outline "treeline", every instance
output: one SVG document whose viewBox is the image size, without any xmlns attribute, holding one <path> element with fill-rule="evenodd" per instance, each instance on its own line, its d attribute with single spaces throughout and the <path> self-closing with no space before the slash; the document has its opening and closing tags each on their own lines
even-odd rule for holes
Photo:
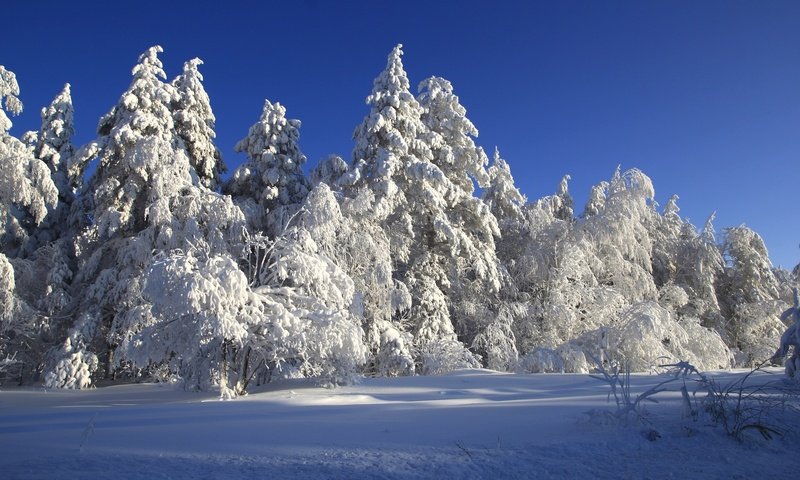
<svg viewBox="0 0 800 480">
<path fill-rule="evenodd" d="M 355 375 L 437 374 L 465 366 L 530 372 L 587 371 L 593 361 L 628 361 L 639 371 L 669 359 L 687 359 L 702 369 L 754 364 L 773 355 L 785 327 L 779 319 L 799 274 L 772 268 L 762 239 L 745 225 L 727 229 L 718 243 L 711 217 L 701 231 L 680 217 L 674 195 L 659 212 L 650 179 L 639 170 L 620 171 L 592 188 L 586 207 L 576 212 L 565 176 L 553 195 L 530 202 L 516 189 L 509 165 L 495 149 L 492 161 L 475 142 L 478 133 L 448 81 L 435 76 L 422 81 L 415 96 L 401 62 L 401 46 L 395 47 L 367 99 L 370 111 L 354 132 L 355 147 L 349 162 L 335 155 L 320 161 L 307 176 L 301 167 L 307 161 L 299 146 L 300 121 L 287 118 L 284 106 L 266 100 L 262 114 L 235 148 L 248 159 L 229 176 L 214 141 L 214 118 L 197 59 L 186 62 L 182 73 L 168 83 L 155 46 L 140 56 L 131 85 L 99 123 L 96 140 L 79 147 L 72 144 L 73 110 L 69 85 L 42 112 L 42 129 L 15 139 L 6 113 L 18 114 L 22 109 L 15 74 L 0 66 L 0 213 L 4 222 L 0 250 L 0 368 L 6 381 L 41 382 L 51 388 L 85 388 L 103 381 L 181 381 L 189 388 L 218 388 L 223 396 L 241 395 L 249 386 L 282 377 L 309 376 L 330 384 L 346 382 Z M 97 167 L 85 182 L 87 166 L 94 161 Z"/>
</svg>

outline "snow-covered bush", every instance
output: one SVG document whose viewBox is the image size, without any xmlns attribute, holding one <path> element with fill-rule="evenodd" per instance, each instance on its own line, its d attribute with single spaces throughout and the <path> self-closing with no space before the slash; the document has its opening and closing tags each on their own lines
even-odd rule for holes
<svg viewBox="0 0 800 480">
<path fill-rule="evenodd" d="M 564 362 L 559 354 L 554 350 L 546 348 L 539 348 L 527 354 L 520 357 L 518 371 L 525 373 L 562 373 L 566 372 Z"/>
<path fill-rule="evenodd" d="M 466 348 L 462 343 L 457 340 L 448 338 L 441 338 L 424 344 L 420 350 L 420 354 L 421 364 L 420 373 L 424 375 L 441 375 L 459 369 L 480 368 L 480 360 Z"/>
<path fill-rule="evenodd" d="M 384 322 L 379 326 L 380 334 L 380 342 L 377 354 L 375 356 L 375 373 L 380 376 L 386 376 L 390 377 L 410 375 L 414 374 L 414 358 L 410 348 L 413 344 L 413 334 L 401 331 L 393 326 L 390 322 Z"/>
<path fill-rule="evenodd" d="M 88 388 L 93 385 L 92 377 L 93 373 L 97 370 L 98 364 L 97 356 L 92 353 L 85 350 L 78 350 L 67 355 L 59 360 L 55 367 L 46 374 L 44 384 L 46 388 L 83 389 Z"/>
<path fill-rule="evenodd" d="M 499 312 L 494 320 L 488 324 L 484 331 L 478 334 L 473 343 L 473 348 L 480 352 L 486 363 L 486 367 L 493 370 L 504 371 L 513 371 L 516 367 L 518 360 L 519 354 L 517 350 L 515 338 L 511 326 L 514 319 L 506 308 Z"/>
<path fill-rule="evenodd" d="M 92 376 L 100 366 L 96 354 L 86 350 L 86 340 L 93 336 L 91 330 L 94 323 L 88 314 L 84 314 L 78 320 L 74 326 L 69 332 L 66 340 L 55 354 L 55 365 L 46 372 L 44 379 L 45 388 L 83 389 L 92 386 L 93 382 Z"/>
<path fill-rule="evenodd" d="M 340 227 L 348 228 L 339 210 L 338 204 L 326 184 L 319 184 L 310 194 L 291 223 L 275 241 L 268 253 L 268 260 L 259 275 L 260 286 L 255 289 L 269 307 L 266 312 L 274 311 L 280 313 L 273 319 L 267 313 L 265 320 L 272 322 L 274 351 L 270 360 L 276 369 L 293 369 L 305 376 L 314 377 L 324 384 L 348 383 L 360 370 L 366 361 L 367 352 L 361 322 L 363 307 L 358 301 L 353 280 L 333 259 L 337 257 L 336 239 L 340 234 Z"/>
<path fill-rule="evenodd" d="M 676 320 L 669 311 L 654 302 L 644 302 L 632 306 L 624 312 L 618 325 L 607 329 L 601 329 L 587 334 L 577 342 L 586 349 L 586 353 L 597 358 L 628 364 L 633 372 L 645 372 L 666 363 L 672 363 L 684 359 L 702 369 L 728 368 L 731 364 L 732 357 L 718 333 L 702 326 L 694 319 Z"/>
<path fill-rule="evenodd" d="M 572 373 L 588 373 L 591 371 L 592 365 L 583 350 L 578 346 L 572 342 L 568 342 L 561 345 L 556 351 L 563 361 L 565 371 Z"/>
</svg>

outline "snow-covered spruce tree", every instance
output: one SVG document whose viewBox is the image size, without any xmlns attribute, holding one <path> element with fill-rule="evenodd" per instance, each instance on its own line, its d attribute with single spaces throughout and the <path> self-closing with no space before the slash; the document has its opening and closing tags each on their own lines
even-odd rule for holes
<svg viewBox="0 0 800 480">
<path fill-rule="evenodd" d="M 500 267 L 501 287 L 497 297 L 496 315 L 486 330 L 477 336 L 474 345 L 483 353 L 487 366 L 509 370 L 514 369 L 521 346 L 525 343 L 518 333 L 527 339 L 531 336 L 519 330 L 520 322 L 531 317 L 531 295 L 524 290 L 523 272 L 531 272 L 529 261 L 533 259 L 528 253 L 533 246 L 531 240 L 531 230 L 525 206 L 528 199 L 516 187 L 509 165 L 501 156 L 498 148 L 495 148 L 492 163 L 488 170 L 489 182 L 482 192 L 482 199 L 497 220 L 500 236 L 496 241 L 496 253 Z M 534 328 L 529 323 L 524 326 Z"/>
<path fill-rule="evenodd" d="M 69 286 L 74 273 L 74 263 L 72 257 L 74 226 L 70 218 L 70 212 L 75 196 L 75 183 L 69 173 L 69 165 L 75 152 L 71 139 L 74 133 L 73 110 L 70 85 L 66 84 L 49 106 L 41 109 L 42 126 L 32 139 L 34 146 L 34 155 L 48 166 L 53 181 L 58 191 L 58 200 L 55 208 L 49 208 L 44 221 L 30 231 L 30 236 L 26 246 L 26 256 L 33 262 L 27 268 L 34 273 L 19 283 L 28 303 L 35 306 L 50 316 L 57 316 L 71 301 Z M 58 332 L 58 325 L 48 321 L 49 336 Z"/>
<path fill-rule="evenodd" d="M 35 266 L 31 260 L 23 258 L 31 243 L 29 233 L 46 218 L 47 212 L 55 207 L 59 194 L 50 176 L 50 172 L 46 165 L 35 157 L 33 148 L 23 143 L 8 132 L 12 125 L 6 113 L 17 116 L 22 110 L 22 104 L 18 98 L 19 88 L 14 74 L 0 65 L 0 166 L 4 172 L 0 179 L 0 218 L 2 222 L 2 230 L 0 238 L 0 319 L 0 360 L 9 365 L 12 361 L 4 362 L 9 357 L 15 359 L 13 363 L 24 370 L 18 377 L 23 377 L 38 367 L 41 353 L 39 335 L 45 325 L 42 316 L 22 298 L 27 291 L 21 290 Z M 36 282 L 41 285 L 41 277 Z"/>
<path fill-rule="evenodd" d="M 286 110 L 279 102 L 274 104 L 266 99 L 260 119 L 250 127 L 249 134 L 236 145 L 235 151 L 247 153 L 247 161 L 237 168 L 224 190 L 235 198 L 236 202 L 244 211 L 250 225 L 257 231 L 264 231 L 271 239 L 279 235 L 308 193 L 309 185 L 301 169 L 306 160 L 298 145 L 300 121 L 285 118 Z"/>
<path fill-rule="evenodd" d="M 509 165 L 501 156 L 498 148 L 495 148 L 492 163 L 488 170 L 488 185 L 483 189 L 482 198 L 498 222 L 501 233 L 501 239 L 498 245 L 507 237 L 507 233 L 521 230 L 524 220 L 523 208 L 527 201 L 526 197 L 522 194 L 516 186 Z M 502 257 L 502 253 L 498 246 L 498 255 Z"/>
<path fill-rule="evenodd" d="M 475 145 L 474 140 L 479 132 L 466 116 L 466 110 L 459 102 L 450 82 L 438 77 L 431 77 L 420 84 L 419 102 L 423 110 L 422 120 L 431 132 L 432 163 L 438 167 L 445 177 L 444 205 L 433 204 L 442 211 L 432 216 L 446 219 L 447 225 L 437 225 L 438 219 L 425 229 L 443 232 L 447 240 L 436 246 L 440 249 L 450 286 L 446 292 L 452 319 L 459 337 L 470 345 L 478 333 L 489 327 L 490 319 L 496 317 L 498 312 L 495 299 L 500 287 L 500 274 L 494 239 L 500 235 L 497 221 L 487 204 L 474 196 L 474 186 L 488 187 L 490 178 L 486 169 L 488 159 L 482 148 Z M 492 338 L 511 329 L 495 328 Z M 513 336 L 505 340 L 503 344 L 513 344 Z M 432 246 L 430 242 L 422 247 L 427 250 Z M 431 206 L 426 206 L 427 211 L 433 213 Z"/>
<path fill-rule="evenodd" d="M 337 155 L 331 155 L 321 159 L 311 172 L 310 177 L 310 187 L 314 188 L 320 183 L 325 183 L 332 189 L 337 191 L 351 183 L 346 180 L 348 170 L 348 166 L 346 161 Z"/>
<path fill-rule="evenodd" d="M 726 228 L 723 244 L 723 253 L 727 263 L 717 291 L 721 309 L 727 321 L 722 334 L 736 354 L 737 365 L 753 366 L 770 357 L 780 339 L 784 326 L 778 319 L 782 308 L 782 303 L 779 298 L 778 285 L 762 238 L 747 226 Z"/>
<path fill-rule="evenodd" d="M 409 81 L 401 61 L 402 46 L 398 44 L 389 55 L 386 68 L 374 81 L 372 93 L 365 100 L 372 110 L 354 132 L 355 147 L 353 153 L 353 165 L 359 167 L 359 184 L 369 188 L 374 205 L 371 210 L 388 238 L 391 255 L 393 277 L 407 288 L 412 299 L 408 313 L 410 328 L 419 346 L 435 336 L 455 338 L 446 300 L 440 287 L 423 272 L 422 262 L 431 262 L 430 254 L 412 258 L 412 247 L 415 240 L 415 216 L 421 213 L 412 209 L 413 197 L 426 195 L 443 203 L 440 193 L 414 190 L 428 185 L 421 179 L 412 186 L 413 173 L 420 177 L 437 175 L 440 182 L 445 179 L 443 173 L 431 163 L 432 153 L 426 138 L 428 130 L 421 120 L 422 109 L 409 89 Z M 412 271 L 412 260 L 418 267 Z"/>
<path fill-rule="evenodd" d="M 408 178 L 405 171 L 410 164 L 432 160 L 432 153 L 425 137 L 427 130 L 421 120 L 422 110 L 417 100 L 409 90 L 409 81 L 401 60 L 403 45 L 398 45 L 390 52 L 385 70 L 374 80 L 372 93 L 365 99 L 370 108 L 369 114 L 356 129 L 353 135 L 355 146 L 353 153 L 353 165 L 359 167 L 359 180 L 375 193 L 375 214 L 382 223 L 397 225 L 398 231 L 392 236 L 392 247 L 399 261 L 407 262 L 410 251 L 410 228 L 411 220 L 404 208 L 408 201 L 409 190 L 407 186 Z"/>
<path fill-rule="evenodd" d="M 215 117 L 212 111 L 209 98 L 202 84 L 203 78 L 197 67 L 203 63 L 200 59 L 196 58 L 185 62 L 182 74 L 175 78 L 172 83 L 178 95 L 171 106 L 176 130 L 185 143 L 190 160 L 191 165 L 199 177 L 202 185 L 212 190 L 216 189 L 220 181 L 220 175 L 226 171 L 226 167 L 214 142 L 215 134 L 214 129 Z"/>
<path fill-rule="evenodd" d="M 49 106 L 41 110 L 42 125 L 35 138 L 34 155 L 49 167 L 52 179 L 58 191 L 58 202 L 55 208 L 50 209 L 44 221 L 31 234 L 32 238 L 27 247 L 30 253 L 40 246 L 58 240 L 69 227 L 68 218 L 74 195 L 73 185 L 69 176 L 68 167 L 75 150 L 71 140 L 74 133 L 73 108 L 70 89 L 70 85 L 66 84 L 63 89 L 54 99 Z"/>
<path fill-rule="evenodd" d="M 4 173 L 0 178 L 0 213 L 3 223 L 2 237 L 0 237 L 0 249 L 2 253 L 13 257 L 23 255 L 28 251 L 29 232 L 43 221 L 48 212 L 48 208 L 54 208 L 58 198 L 58 191 L 50 176 L 50 171 L 45 164 L 35 157 L 33 149 L 8 133 L 12 125 L 6 113 L 17 116 L 22 110 L 22 104 L 19 99 L 19 87 L 14 73 L 0 66 L 0 124 L 0 166 Z"/>
<path fill-rule="evenodd" d="M 501 156 L 499 150 L 495 148 L 492 163 L 488 170 L 489 182 L 482 192 L 482 200 L 488 207 L 497 222 L 500 235 L 496 242 L 496 254 L 503 270 L 512 277 L 520 262 L 524 263 L 523 256 L 528 244 L 529 226 L 525 211 L 526 198 L 516 187 L 509 165 Z M 506 284 L 501 293 L 510 293 L 509 289 L 515 289 L 513 278 L 507 278 Z"/>
<path fill-rule="evenodd" d="M 174 87 L 164 82 L 165 75 L 157 55 L 161 47 L 152 47 L 142 55 L 133 72 L 133 81 L 116 106 L 100 122 L 97 139 L 77 153 L 73 169 L 95 157 L 100 161 L 96 172 L 80 194 L 90 200 L 74 205 L 73 210 L 85 208 L 81 213 L 93 221 L 77 239 L 75 248 L 80 266 L 72 286 L 80 294 L 72 306 L 73 324 L 46 377 L 46 385 L 53 387 L 82 388 L 88 386 L 98 365 L 105 366 L 105 376 L 112 376 L 126 361 L 141 358 L 124 348 L 115 356 L 117 348 L 153 323 L 172 320 L 159 316 L 159 298 L 142 299 L 143 280 L 154 262 L 170 252 L 185 256 L 194 249 L 204 252 L 209 258 L 226 257 L 242 240 L 244 218 L 228 197 L 221 196 L 205 188 L 191 163 L 186 145 L 176 129 L 171 108 L 179 95 Z"/>
<path fill-rule="evenodd" d="M 450 295 L 460 285 L 454 284 L 459 268 L 470 271 L 476 280 L 497 286 L 496 265 L 483 265 L 484 255 L 476 256 L 477 262 L 470 264 L 466 257 L 476 246 L 474 242 L 497 225 L 492 222 L 481 226 L 472 223 L 472 219 L 488 218 L 480 210 L 484 205 L 471 201 L 472 182 L 467 165 L 483 166 L 485 162 L 471 140 L 462 138 L 474 129 L 468 121 L 452 117 L 463 110 L 447 85 L 438 80 L 429 83 L 430 91 L 423 94 L 427 107 L 423 108 L 409 91 L 409 82 L 401 61 L 402 50 L 399 44 L 389 55 L 386 69 L 375 79 L 372 94 L 366 99 L 372 110 L 353 134 L 357 144 L 353 153 L 353 164 L 359 168 L 359 182 L 373 192 L 375 201 L 373 210 L 390 243 L 394 278 L 407 288 L 411 296 L 411 307 L 407 314 L 422 359 L 434 360 L 439 353 L 446 358 L 463 358 L 452 354 L 453 348 L 460 348 L 452 320 Z M 450 208 L 465 216 L 464 220 L 477 228 L 474 233 L 468 233 L 448 215 Z M 473 158 L 458 159 L 464 167 L 456 167 L 453 151 L 465 153 L 471 145 Z M 449 114 L 453 123 L 451 131 L 446 131 L 443 122 Z M 487 242 L 493 242 L 493 232 L 488 235 Z M 450 169 L 453 180 L 444 172 Z"/>
</svg>

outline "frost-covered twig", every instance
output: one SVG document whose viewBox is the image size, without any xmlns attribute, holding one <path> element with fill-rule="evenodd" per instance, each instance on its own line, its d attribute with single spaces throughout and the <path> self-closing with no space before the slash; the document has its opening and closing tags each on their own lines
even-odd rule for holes
<svg viewBox="0 0 800 480">
<path fill-rule="evenodd" d="M 706 392 L 705 396 L 696 403 L 709 415 L 712 422 L 722 426 L 726 433 L 740 441 L 744 439 L 744 434 L 750 430 L 755 430 L 765 439 L 770 439 L 775 435 L 782 435 L 791 428 L 784 420 L 788 418 L 797 418 L 798 410 L 796 406 L 800 391 L 795 388 L 790 388 L 782 382 L 772 382 L 756 385 L 748 385 L 747 382 L 754 373 L 760 372 L 769 360 L 762 363 L 735 381 L 722 385 L 708 377 L 701 377 L 694 393 L 695 399 L 698 392 Z"/>
<path fill-rule="evenodd" d="M 664 386 L 677 380 L 677 378 L 672 377 L 656 385 L 642 393 L 634 397 L 631 392 L 631 382 L 630 378 L 631 374 L 629 362 L 625 362 L 623 368 L 615 367 L 610 371 L 594 356 L 590 355 L 596 366 L 599 375 L 590 375 L 590 377 L 600 380 L 609 385 L 611 390 L 608 395 L 609 400 L 613 395 L 617 409 L 614 415 L 618 420 L 626 420 L 632 412 L 638 419 L 643 420 L 644 418 L 641 411 L 641 405 L 645 402 L 659 403 L 654 396 L 667 390 Z"/>
</svg>

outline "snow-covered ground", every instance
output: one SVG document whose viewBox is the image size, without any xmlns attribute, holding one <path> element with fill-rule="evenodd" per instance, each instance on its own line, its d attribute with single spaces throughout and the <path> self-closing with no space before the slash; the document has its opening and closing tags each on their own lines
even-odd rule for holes
<svg viewBox="0 0 800 480">
<path fill-rule="evenodd" d="M 682 418 L 679 385 L 656 397 L 662 401 L 649 408 L 648 422 L 625 426 L 601 424 L 602 415 L 586 415 L 591 409 L 615 410 L 607 400 L 608 386 L 586 375 L 516 375 L 469 369 L 444 376 L 366 379 L 357 385 L 332 389 L 319 388 L 301 379 L 277 383 L 233 401 L 220 401 L 211 394 L 186 392 L 173 386 L 145 384 L 115 386 L 85 391 L 51 391 L 11 388 L 0 389 L 0 478 L 276 478 L 617 478 L 777 478 L 798 471 L 797 436 L 791 434 L 768 442 L 755 433 L 740 443 L 701 419 Z M 633 375 L 633 391 L 643 391 L 666 379 L 662 375 Z M 740 371 L 713 374 L 721 384 L 735 379 Z M 754 382 L 779 381 L 780 375 L 757 374 Z"/>
</svg>

